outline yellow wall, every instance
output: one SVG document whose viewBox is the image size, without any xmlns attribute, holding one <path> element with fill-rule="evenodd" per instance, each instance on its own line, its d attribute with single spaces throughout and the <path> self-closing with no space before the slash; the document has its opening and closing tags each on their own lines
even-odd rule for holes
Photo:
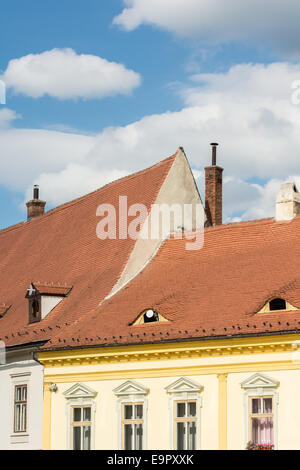
<svg viewBox="0 0 300 470">
<path fill-rule="evenodd" d="M 181 377 L 185 377 L 202 386 L 201 429 L 201 449 L 244 449 L 246 436 L 244 398 L 245 390 L 241 388 L 241 383 L 258 372 L 280 382 L 277 391 L 279 396 L 278 415 L 278 449 L 300 449 L 300 363 L 295 342 L 300 339 L 299 335 L 249 339 L 234 341 L 185 343 L 169 345 L 126 347 L 114 349 L 92 349 L 41 353 L 39 358 L 45 365 L 45 382 L 57 384 L 58 390 L 51 393 L 51 413 L 49 402 L 45 410 L 44 435 L 49 434 L 49 424 L 51 425 L 50 449 L 66 449 L 67 424 L 66 405 L 67 401 L 63 393 L 75 383 L 81 383 L 96 391 L 95 449 L 118 449 L 118 424 L 117 399 L 112 390 L 130 379 L 149 389 L 148 402 L 147 449 L 170 449 L 170 421 L 169 396 L 165 388 Z M 128 353 L 134 351 L 138 354 L 129 360 Z M 167 361 L 164 354 L 166 351 L 171 351 Z"/>
</svg>

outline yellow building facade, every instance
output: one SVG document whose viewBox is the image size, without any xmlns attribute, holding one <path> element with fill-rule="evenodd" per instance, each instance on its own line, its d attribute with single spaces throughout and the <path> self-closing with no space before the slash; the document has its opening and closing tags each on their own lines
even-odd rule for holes
<svg viewBox="0 0 300 470">
<path fill-rule="evenodd" d="M 39 352 L 38 359 L 45 366 L 44 381 L 43 449 L 73 449 L 72 432 L 74 424 L 70 410 L 74 407 L 91 407 L 89 419 L 91 449 L 124 449 L 124 426 L 131 423 L 142 426 L 143 449 L 178 449 L 177 425 L 188 421 L 193 424 L 193 436 L 184 436 L 190 441 L 184 444 L 185 448 L 194 445 L 196 449 L 216 450 L 221 449 L 244 449 L 251 438 L 252 419 L 272 419 L 274 449 L 300 449 L 300 409 L 298 397 L 300 390 L 300 335 L 289 334 L 253 338 L 199 341 L 151 345 Z M 133 421 L 124 419 L 123 407 L 127 405 L 141 404 L 143 408 L 142 415 Z M 176 404 L 196 403 L 190 418 L 176 416 Z M 253 415 L 252 399 L 260 399 L 272 404 L 266 412 Z"/>
</svg>

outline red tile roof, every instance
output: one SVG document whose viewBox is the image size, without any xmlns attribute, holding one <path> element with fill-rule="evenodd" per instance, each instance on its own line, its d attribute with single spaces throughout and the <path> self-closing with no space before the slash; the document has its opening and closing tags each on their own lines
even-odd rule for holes
<svg viewBox="0 0 300 470">
<path fill-rule="evenodd" d="M 0 231 L 0 299 L 11 307 L 5 316 L 0 319 L 0 337 L 8 346 L 45 340 L 52 337 L 58 332 L 63 332 L 66 326 L 82 318 L 88 320 L 90 313 L 110 291 L 117 280 L 134 244 L 134 240 L 100 240 L 96 235 L 96 227 L 99 220 L 96 216 L 96 210 L 100 203 L 109 203 L 118 208 L 119 195 L 128 195 L 128 205 L 135 203 L 143 203 L 150 209 L 174 161 L 175 155 L 152 167 L 109 184 L 97 191 L 49 211 L 43 216 Z M 25 297 L 28 287 L 33 280 L 39 280 L 42 285 L 52 283 L 56 286 L 73 286 L 72 292 L 42 321 L 28 325 L 28 301 Z M 49 286 L 45 289 L 49 294 Z"/>
<path fill-rule="evenodd" d="M 273 219 L 226 225 L 205 229 L 204 247 L 198 251 L 186 251 L 185 240 L 171 238 L 164 243 L 155 257 L 138 276 L 112 297 L 104 301 L 102 305 L 89 315 L 89 319 L 80 319 L 62 332 L 58 332 L 44 348 L 52 348 L 123 344 L 130 344 L 218 337 L 231 337 L 245 335 L 272 334 L 278 332 L 300 332 L 300 216 L 289 222 L 277 222 Z M 263 314 L 256 314 L 265 303 L 274 296 L 283 297 L 299 310 L 288 312 L 283 311 Z M 129 326 L 145 308 L 151 308 L 162 314 L 169 322 Z"/>
<path fill-rule="evenodd" d="M 6 314 L 10 307 L 11 306 L 8 306 L 4 304 L 2 305 L 0 305 L 0 318 L 1 318 Z"/>
<path fill-rule="evenodd" d="M 50 295 L 65 296 L 69 294 L 73 286 L 68 286 L 59 284 L 55 284 L 53 283 L 49 284 L 37 282 L 32 282 L 33 287 L 38 290 L 39 293 L 43 295 Z"/>
</svg>

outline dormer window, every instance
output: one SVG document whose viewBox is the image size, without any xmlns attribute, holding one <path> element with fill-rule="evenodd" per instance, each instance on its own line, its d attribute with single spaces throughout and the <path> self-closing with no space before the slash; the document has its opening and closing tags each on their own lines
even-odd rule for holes
<svg viewBox="0 0 300 470">
<path fill-rule="evenodd" d="M 269 303 L 270 312 L 271 311 L 284 310 L 288 309 L 286 307 L 286 302 L 284 299 L 280 298 L 273 298 Z"/>
<path fill-rule="evenodd" d="M 279 297 L 277 297 L 270 299 L 262 308 L 262 309 L 257 312 L 258 314 L 263 313 L 270 313 L 282 311 L 287 311 L 287 312 L 296 310 L 300 310 L 299 309 L 284 299 Z"/>
<path fill-rule="evenodd" d="M 41 320 L 41 300 L 40 296 L 38 292 L 34 287 L 32 283 L 27 291 L 26 298 L 28 298 L 29 306 L 29 323 L 37 322 Z"/>
<path fill-rule="evenodd" d="M 38 299 L 37 298 L 33 298 L 35 299 L 31 302 L 31 314 L 33 318 L 37 319 L 39 318 L 40 310 L 40 303 Z"/>
<path fill-rule="evenodd" d="M 29 323 L 37 322 L 42 320 L 67 296 L 68 296 L 72 288 L 73 287 L 59 284 L 51 284 L 31 283 L 27 291 L 26 298 L 28 299 L 29 311 Z"/>
<path fill-rule="evenodd" d="M 151 308 L 150 309 L 148 308 L 140 313 L 136 320 L 132 323 L 133 326 L 138 325 L 148 324 L 158 322 L 166 322 L 170 321 L 168 320 L 162 315 L 155 310 Z"/>
<path fill-rule="evenodd" d="M 158 313 L 151 309 L 148 309 L 144 314 L 144 323 L 148 323 L 155 322 L 159 321 Z"/>
</svg>

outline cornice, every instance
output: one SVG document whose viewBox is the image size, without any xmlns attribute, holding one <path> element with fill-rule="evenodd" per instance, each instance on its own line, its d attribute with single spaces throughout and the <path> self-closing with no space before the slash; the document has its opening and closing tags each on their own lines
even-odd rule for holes
<svg viewBox="0 0 300 470">
<path fill-rule="evenodd" d="M 251 355 L 290 352 L 294 352 L 300 345 L 300 334 L 293 334 L 291 335 L 285 335 L 219 340 L 184 342 L 130 346 L 107 347 L 97 348 L 75 349 L 55 351 L 39 351 L 37 355 L 40 362 L 47 368 L 79 366 L 105 364 L 156 361 L 165 361 L 192 358 Z"/>
</svg>

